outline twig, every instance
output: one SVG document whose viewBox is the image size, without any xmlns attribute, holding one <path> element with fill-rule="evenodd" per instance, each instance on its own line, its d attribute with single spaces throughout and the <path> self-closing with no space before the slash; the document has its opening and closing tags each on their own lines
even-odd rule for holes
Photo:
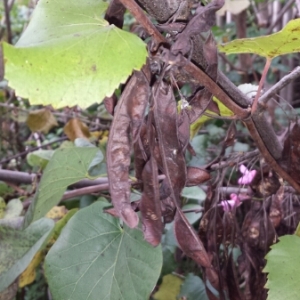
<svg viewBox="0 0 300 300">
<path fill-rule="evenodd" d="M 258 104 L 258 100 L 260 96 L 263 85 L 265 82 L 267 74 L 271 64 L 272 60 L 271 58 L 267 57 L 266 62 L 266 63 L 263 70 L 261 79 L 260 80 L 257 92 L 254 100 L 252 106 L 251 113 L 254 114 L 257 109 Z"/>
<path fill-rule="evenodd" d="M 32 184 L 38 177 L 38 175 L 34 173 L 32 174 L 24 172 L 15 171 L 7 170 L 0 169 L 0 180 L 6 182 L 14 183 L 19 184 L 21 183 L 26 184 Z"/>
<path fill-rule="evenodd" d="M 27 155 L 29 153 L 34 151 L 48 146 L 57 142 L 63 141 L 67 139 L 67 137 L 62 137 L 58 139 L 42 145 L 34 147 L 22 152 L 15 155 L 9 157 L 1 161 L 0 160 L 0 165 L 8 162 L 14 159 Z"/>
<path fill-rule="evenodd" d="M 11 183 L 20 184 L 31 184 L 35 182 L 40 176 L 40 174 L 15 171 L 0 169 L 0 181 L 11 182 Z M 86 187 L 108 183 L 108 178 L 106 177 L 101 177 L 94 180 L 84 179 L 72 185 L 71 186 L 71 187 L 78 188 Z M 165 179 L 165 175 L 159 175 L 157 180 L 161 180 Z M 129 181 L 133 183 L 138 183 L 138 182 L 131 180 Z"/>
<path fill-rule="evenodd" d="M 281 10 L 276 19 L 270 26 L 267 32 L 267 34 L 271 34 L 273 30 L 273 29 L 277 24 L 287 10 L 294 4 L 295 0 L 289 0 Z"/>
<path fill-rule="evenodd" d="M 270 99 L 278 93 L 278 92 L 292 81 L 300 76 L 300 66 L 298 66 L 289 74 L 285 76 L 277 83 L 273 86 L 265 93 L 259 98 L 259 103 L 262 105 L 266 105 L 266 104 L 268 101 Z"/>
<path fill-rule="evenodd" d="M 246 160 L 248 160 L 248 159 L 259 155 L 259 152 L 256 148 L 256 150 L 249 152 L 243 155 L 241 154 L 236 157 L 232 158 L 229 158 L 228 161 L 223 162 L 214 164 L 209 168 L 212 170 L 217 170 L 228 167 L 232 166 L 232 165 L 237 163 L 241 163 Z"/>
<path fill-rule="evenodd" d="M 86 187 L 79 189 L 74 190 L 65 192 L 61 200 L 62 201 L 72 198 L 88 194 L 95 193 L 101 191 L 108 190 L 109 188 L 109 183 L 105 183 L 103 184 Z"/>
<path fill-rule="evenodd" d="M 146 16 L 142 10 L 134 0 L 120 0 L 120 1 L 130 12 L 137 20 L 146 30 L 150 36 L 152 36 L 157 43 L 158 44 L 155 45 L 157 49 L 159 45 L 163 43 L 168 44 L 167 40 L 163 37 L 157 29 Z"/>
<path fill-rule="evenodd" d="M 219 76 L 219 83 L 227 86 L 222 88 L 204 72 L 198 68 L 186 58 L 182 56 L 183 65 L 183 69 L 188 73 L 198 82 L 203 85 L 227 107 L 243 120 L 256 144 L 265 159 L 271 166 L 283 179 L 287 181 L 300 193 L 300 187 L 296 181 L 277 163 L 276 159 L 280 158 L 282 148 L 274 132 L 274 131 L 266 121 L 259 107 L 251 117 L 249 117 L 249 110 L 241 107 L 238 103 L 247 101 L 243 101 L 246 97 L 239 99 L 238 95 L 237 88 L 232 86 L 221 72 L 221 76 Z M 150 33 L 152 25 L 147 24 L 147 26 L 143 25 L 144 24 L 145 15 L 142 15 L 134 10 L 130 10 L 138 22 L 144 26 L 150 35 L 156 37 L 157 41 L 161 41 L 164 39 L 158 31 L 156 31 L 156 35 Z M 128 5 L 132 5 L 133 0 L 122 0 L 122 3 L 129 9 Z M 232 91 L 235 96 L 234 98 L 229 91 Z M 151 23 L 148 19 L 147 22 Z"/>
</svg>

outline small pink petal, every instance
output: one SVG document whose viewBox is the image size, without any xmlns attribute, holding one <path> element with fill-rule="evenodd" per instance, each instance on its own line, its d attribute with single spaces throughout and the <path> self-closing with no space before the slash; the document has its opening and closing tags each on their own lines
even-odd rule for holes
<svg viewBox="0 0 300 300">
<path fill-rule="evenodd" d="M 230 196 L 231 200 L 225 200 L 221 201 L 220 206 L 222 206 L 224 211 L 227 212 L 231 211 L 236 207 L 240 206 L 241 204 L 241 202 L 237 194 L 231 194 Z"/>
<path fill-rule="evenodd" d="M 242 174 L 244 174 L 248 172 L 248 170 L 246 166 L 244 165 L 240 165 L 239 169 Z"/>
<path fill-rule="evenodd" d="M 238 183 L 241 184 L 250 184 L 253 180 L 257 172 L 258 171 L 254 170 L 249 171 L 247 170 L 244 175 L 240 178 L 239 177 Z"/>
<path fill-rule="evenodd" d="M 236 202 L 236 206 L 239 206 L 241 204 L 241 200 L 237 194 L 233 193 L 230 195 L 230 198 Z"/>
<path fill-rule="evenodd" d="M 231 211 L 235 206 L 235 200 L 223 200 L 225 201 L 221 201 L 221 203 L 220 203 L 223 208 L 224 211 L 227 212 Z"/>
</svg>

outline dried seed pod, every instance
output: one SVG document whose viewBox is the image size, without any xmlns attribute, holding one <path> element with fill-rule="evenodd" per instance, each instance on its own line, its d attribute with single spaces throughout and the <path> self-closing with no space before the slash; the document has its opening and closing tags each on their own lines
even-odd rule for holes
<svg viewBox="0 0 300 300">
<path fill-rule="evenodd" d="M 133 228 L 138 225 L 139 219 L 137 215 L 130 206 L 130 190 L 129 175 L 128 175 L 130 163 L 130 122 L 131 120 L 127 110 L 127 100 L 134 96 L 136 87 L 138 80 L 138 76 L 133 75 L 127 84 L 121 96 L 117 106 L 114 119 L 111 128 L 107 148 L 107 169 L 109 181 L 109 186 L 112 202 L 118 214 L 129 227 Z"/>
<path fill-rule="evenodd" d="M 187 178 L 186 185 L 187 187 L 194 186 L 198 185 L 209 180 L 210 180 L 211 176 L 210 175 L 207 171 L 200 168 L 192 167 L 188 167 L 187 170 Z"/>
<path fill-rule="evenodd" d="M 158 189 L 158 179 L 157 168 L 155 159 L 152 156 L 149 161 L 145 165 L 142 176 L 143 180 L 143 192 L 140 204 L 140 209 L 142 217 L 143 229 L 144 239 L 152 245 L 156 246 L 160 243 L 163 229 L 160 203 Z"/>
</svg>

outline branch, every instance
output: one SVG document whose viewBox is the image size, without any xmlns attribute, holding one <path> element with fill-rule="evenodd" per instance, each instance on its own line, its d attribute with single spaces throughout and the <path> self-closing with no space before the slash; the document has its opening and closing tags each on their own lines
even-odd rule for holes
<svg viewBox="0 0 300 300">
<path fill-rule="evenodd" d="M 289 0 L 281 10 L 276 19 L 270 26 L 267 32 L 267 34 L 271 34 L 274 28 L 279 21 L 291 6 L 294 4 L 295 0 Z"/>
<path fill-rule="evenodd" d="M 139 6 L 134 0 L 120 0 L 120 1 L 130 12 L 143 27 L 148 33 L 149 35 L 153 37 L 156 42 L 156 47 L 157 49 L 160 44 L 165 43 L 163 44 L 168 44 L 167 40 L 163 37 L 157 29 L 152 23 Z"/>
<path fill-rule="evenodd" d="M 298 66 L 289 74 L 285 76 L 277 83 L 273 86 L 265 93 L 260 97 L 259 102 L 262 105 L 266 105 L 268 101 L 269 100 L 274 96 L 282 89 L 292 81 L 300 76 L 300 66 Z"/>
<path fill-rule="evenodd" d="M 33 184 L 36 179 L 37 181 L 38 175 L 36 174 L 32 174 L 25 172 L 13 171 L 0 169 L 0 181 L 4 181 L 5 182 L 21 184 L 21 183 L 28 184 Z"/>
<path fill-rule="evenodd" d="M 42 145 L 34 147 L 22 152 L 17 154 L 4 159 L 1 162 L 0 160 L 0 165 L 8 162 L 14 159 L 27 155 L 29 153 L 34 151 L 48 146 L 57 142 L 63 141 L 67 139 L 67 137 L 62 137 L 58 139 Z"/>
</svg>

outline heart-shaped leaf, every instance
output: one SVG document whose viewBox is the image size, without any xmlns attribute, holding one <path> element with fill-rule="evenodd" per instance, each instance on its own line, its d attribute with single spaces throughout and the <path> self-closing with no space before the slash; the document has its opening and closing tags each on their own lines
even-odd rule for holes
<svg viewBox="0 0 300 300">
<path fill-rule="evenodd" d="M 102 18 L 108 3 L 100 0 L 64 0 L 56 1 L 40 0 L 33 14 L 31 22 L 15 47 L 3 42 L 4 57 L 6 62 L 5 69 L 5 76 L 11 87 L 15 89 L 18 95 L 29 99 L 32 104 L 51 104 L 55 107 L 71 106 L 78 105 L 84 108 L 96 102 L 101 102 L 105 96 L 111 96 L 120 83 L 124 82 L 134 69 L 140 69 L 146 60 L 147 53 L 145 45 L 137 36 L 119 29 L 113 25 L 109 25 L 107 21 Z"/>
<path fill-rule="evenodd" d="M 299 37 L 300 29 L 300 18 L 298 18 L 289 22 L 282 30 L 276 33 L 266 36 L 259 37 L 253 38 L 237 39 L 233 41 L 219 46 L 220 52 L 225 52 L 226 54 L 241 53 L 254 53 L 258 55 L 266 57 L 271 59 L 277 56 L 289 53 L 300 52 L 300 35 Z"/>
<path fill-rule="evenodd" d="M 52 295 L 54 299 L 84 300 L 96 300 L 100 299 L 115 300 L 121 299 L 126 300 L 143 300 L 148 298 L 159 277 L 162 264 L 161 246 L 154 248 L 143 239 L 143 235 L 140 229 L 121 228 L 118 219 L 104 213 L 103 208 L 108 204 L 99 201 L 79 211 L 67 224 L 56 242 L 47 255 L 45 263 L 45 270 Z"/>
</svg>

